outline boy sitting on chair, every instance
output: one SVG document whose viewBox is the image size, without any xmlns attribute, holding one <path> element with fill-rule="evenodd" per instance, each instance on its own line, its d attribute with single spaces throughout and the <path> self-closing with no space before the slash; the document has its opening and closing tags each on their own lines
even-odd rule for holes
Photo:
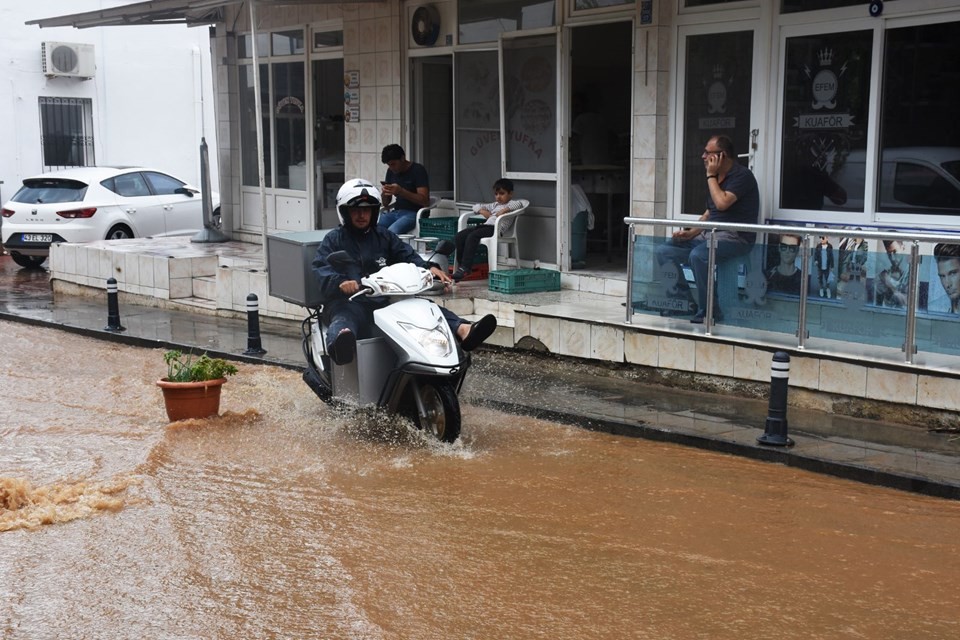
<svg viewBox="0 0 960 640">
<path fill-rule="evenodd" d="M 458 282 L 471 273 L 473 262 L 473 258 L 481 239 L 493 236 L 497 216 L 522 208 L 521 202 L 512 199 L 514 186 L 512 181 L 503 177 L 496 181 L 493 186 L 495 201 L 491 203 L 475 204 L 472 209 L 474 214 L 481 216 L 486 219 L 483 224 L 470 227 L 458 232 L 455 238 L 457 263 L 458 267 L 452 275 L 453 281 Z M 509 219 L 505 224 L 504 231 L 514 221 Z"/>
</svg>

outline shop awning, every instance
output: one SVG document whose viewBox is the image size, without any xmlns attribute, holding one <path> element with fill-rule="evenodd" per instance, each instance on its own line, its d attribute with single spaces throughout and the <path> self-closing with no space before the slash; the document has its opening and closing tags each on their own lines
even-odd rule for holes
<svg viewBox="0 0 960 640">
<path fill-rule="evenodd" d="M 224 6 L 240 4 L 245 0 L 153 0 L 98 10 L 26 21 L 26 25 L 36 25 L 42 28 L 70 26 L 77 28 L 85 28 L 107 26 L 169 24 L 208 25 L 222 20 Z M 362 1 L 381 2 L 386 0 L 257 0 L 260 7 L 311 4 L 344 4 L 357 3 Z"/>
</svg>

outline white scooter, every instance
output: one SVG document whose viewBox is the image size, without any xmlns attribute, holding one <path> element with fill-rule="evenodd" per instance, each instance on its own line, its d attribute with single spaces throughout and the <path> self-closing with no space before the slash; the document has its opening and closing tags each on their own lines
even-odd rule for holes
<svg viewBox="0 0 960 640">
<path fill-rule="evenodd" d="M 311 308 L 308 317 L 302 322 L 303 348 L 307 366 L 302 378 L 324 402 L 359 406 L 377 406 L 412 419 L 418 428 L 429 431 L 441 441 L 454 442 L 461 431 L 461 415 L 458 397 L 471 357 L 461 349 L 439 308 L 433 301 L 417 297 L 435 290 L 437 286 L 430 271 L 408 263 L 397 263 L 361 279 L 361 290 L 350 297 L 352 301 L 365 296 L 384 296 L 392 299 L 389 304 L 373 312 L 374 337 L 357 341 L 356 358 L 347 365 L 335 365 L 327 352 L 322 307 Z M 354 260 L 341 250 L 330 255 L 327 261 L 342 273 Z M 441 240 L 435 253 L 448 255 L 454 250 L 451 242 Z"/>
</svg>

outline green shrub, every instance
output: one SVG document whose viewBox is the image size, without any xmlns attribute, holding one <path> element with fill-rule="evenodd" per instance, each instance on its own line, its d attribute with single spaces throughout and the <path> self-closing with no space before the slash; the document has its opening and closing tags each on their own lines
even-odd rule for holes
<svg viewBox="0 0 960 640">
<path fill-rule="evenodd" d="M 167 381 L 176 382 L 193 382 L 213 380 L 235 374 L 239 371 L 235 366 L 220 358 L 211 358 L 205 353 L 198 357 L 191 353 L 185 355 L 177 350 L 169 350 L 164 355 L 164 360 L 168 367 Z"/>
</svg>

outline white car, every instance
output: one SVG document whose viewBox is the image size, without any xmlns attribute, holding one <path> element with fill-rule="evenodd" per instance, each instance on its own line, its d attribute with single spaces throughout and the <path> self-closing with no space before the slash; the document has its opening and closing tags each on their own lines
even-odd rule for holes
<svg viewBox="0 0 960 640">
<path fill-rule="evenodd" d="M 203 229 L 202 198 L 198 189 L 166 173 L 144 167 L 84 167 L 49 173 L 24 179 L 23 185 L 2 208 L 2 246 L 19 266 L 38 267 L 48 258 L 50 245 L 55 242 L 84 243 L 98 240 L 156 236 L 191 235 Z M 214 226 L 219 227 L 220 211 L 219 194 L 212 193 L 211 219 Z"/>
</svg>

